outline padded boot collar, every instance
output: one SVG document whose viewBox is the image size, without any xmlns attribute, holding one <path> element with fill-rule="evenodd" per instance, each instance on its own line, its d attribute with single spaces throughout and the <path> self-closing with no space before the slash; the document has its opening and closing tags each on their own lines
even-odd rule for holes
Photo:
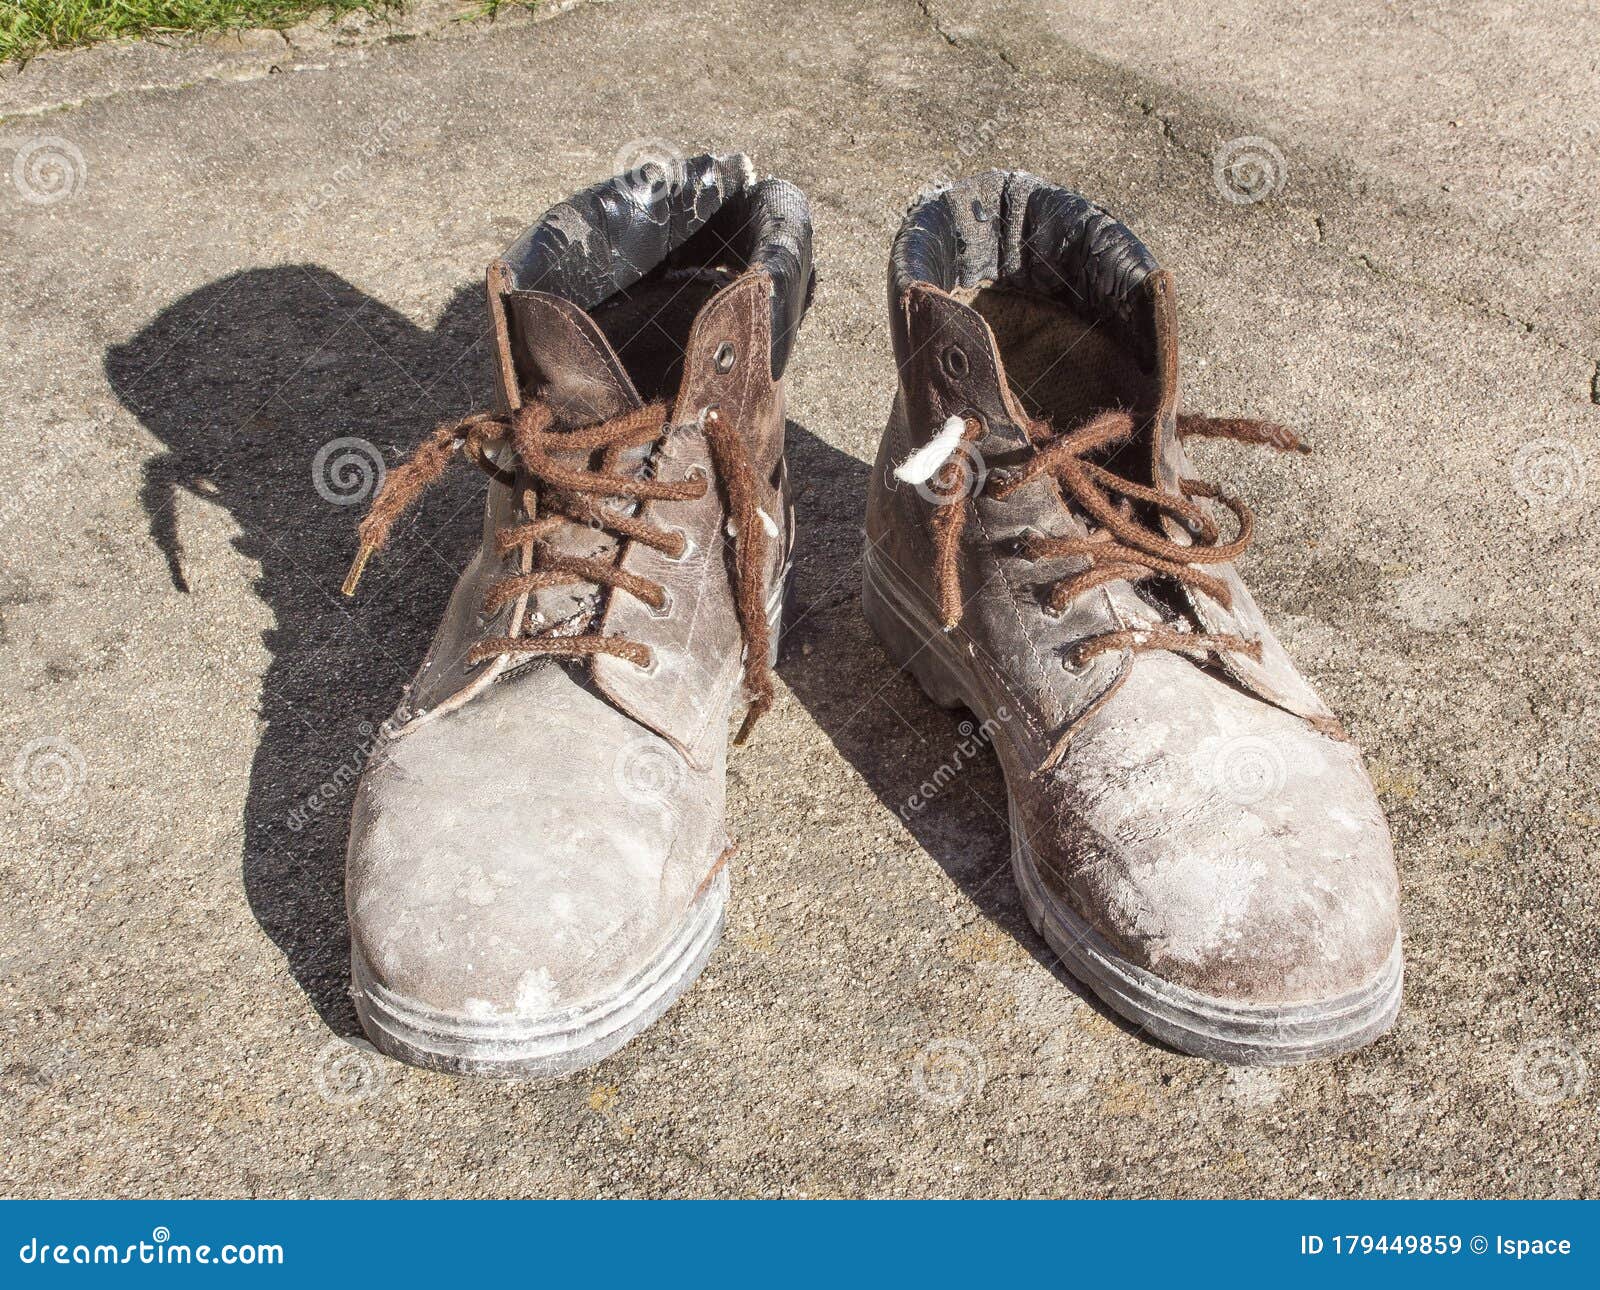
<svg viewBox="0 0 1600 1290">
<path fill-rule="evenodd" d="M 1126 226 L 1078 193 L 1052 185 L 1026 172 L 993 170 L 926 195 L 909 209 L 893 246 L 890 271 L 891 295 L 897 302 L 914 283 L 927 282 L 946 292 L 986 284 L 1036 294 L 1060 303 L 1088 322 L 1107 324 L 1147 370 L 1154 371 L 1158 357 L 1154 283 L 1147 281 L 1161 271 L 1153 255 Z"/>
<path fill-rule="evenodd" d="M 556 295 L 587 311 L 663 266 L 677 269 L 720 263 L 737 271 L 760 268 L 771 278 L 772 376 L 781 376 L 812 288 L 811 227 L 807 201 L 795 186 L 779 179 L 756 180 L 750 160 L 742 154 L 702 155 L 677 163 L 643 168 L 600 182 L 552 208 L 489 267 L 491 286 L 504 291 L 537 291 Z"/>
</svg>

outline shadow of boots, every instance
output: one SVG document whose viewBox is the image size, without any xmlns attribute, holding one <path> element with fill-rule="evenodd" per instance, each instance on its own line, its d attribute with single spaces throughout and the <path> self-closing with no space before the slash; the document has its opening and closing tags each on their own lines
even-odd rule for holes
<svg viewBox="0 0 1600 1290">
<path fill-rule="evenodd" d="M 865 500 L 870 467 L 791 423 L 788 437 L 791 477 L 796 481 L 798 530 L 796 602 L 785 637 L 785 661 L 779 666 L 786 683 L 888 811 L 896 816 L 991 922 L 1010 935 L 1079 994 L 1084 993 L 1029 924 L 1011 876 L 1006 793 L 996 757 L 971 713 L 943 711 L 931 703 L 912 679 L 889 663 L 861 612 L 860 585 Z"/>
<path fill-rule="evenodd" d="M 186 494 L 226 509 L 239 529 L 233 545 L 259 569 L 254 585 L 275 623 L 262 637 L 270 657 L 261 683 L 260 726 L 244 811 L 243 880 L 250 907 L 320 1016 L 338 1034 L 359 1033 L 348 991 L 348 944 L 343 895 L 343 861 L 352 789 L 381 722 L 390 714 L 418 662 L 481 525 L 482 477 L 466 468 L 435 490 L 387 555 L 367 572 L 358 601 L 341 598 L 339 585 L 355 546 L 355 526 L 383 468 L 410 451 L 433 424 L 487 405 L 490 384 L 481 286 L 458 288 L 435 328 L 423 328 L 319 266 L 285 266 L 241 272 L 207 285 L 166 308 L 131 340 L 108 350 L 104 364 L 114 390 L 166 449 L 146 464 L 142 492 L 151 532 L 179 593 L 217 568 L 214 557 L 186 564 L 178 503 Z"/>
</svg>

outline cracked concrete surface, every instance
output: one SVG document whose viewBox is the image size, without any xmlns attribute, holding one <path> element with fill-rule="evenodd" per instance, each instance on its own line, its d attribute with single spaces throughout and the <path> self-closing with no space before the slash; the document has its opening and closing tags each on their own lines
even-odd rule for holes
<svg viewBox="0 0 1600 1290">
<path fill-rule="evenodd" d="M 0 684 L 5 1193 L 27 1195 L 1595 1195 L 1600 1041 L 1596 1041 L 1597 607 L 1590 557 L 1600 530 L 1594 45 L 1565 39 L 1583 5 L 1156 5 L 1137 23 L 1110 3 L 654 1 L 583 7 L 546 21 L 330 48 L 296 68 L 233 80 L 181 50 L 93 53 L 0 80 L 0 162 L 48 138 L 79 183 L 49 205 L 0 186 L 5 246 Z M 779 707 L 731 764 L 732 823 L 742 841 L 725 941 L 700 983 L 643 1038 L 586 1075 L 550 1085 L 473 1084 L 381 1062 L 351 1046 L 339 873 L 350 780 L 421 652 L 472 536 L 476 482 L 463 470 L 349 606 L 336 596 L 357 511 L 318 494 L 311 464 L 330 439 L 366 439 L 392 463 L 438 418 L 472 409 L 487 390 L 478 293 L 482 265 L 531 218 L 641 141 L 744 150 L 812 195 L 822 280 L 792 368 L 792 464 L 802 496 L 799 602 Z M 921 183 L 993 165 L 1019 165 L 1079 187 L 1120 213 L 1177 274 L 1190 406 L 1286 420 L 1317 447 L 1305 460 L 1206 448 L 1201 463 L 1258 506 L 1261 538 L 1243 568 L 1289 645 L 1365 747 L 1397 837 L 1409 955 L 1405 1007 L 1395 1033 L 1361 1055 L 1301 1070 L 1236 1073 L 1150 1047 L 1082 1000 L 1026 924 L 1005 869 L 1004 794 L 994 765 L 885 663 L 862 623 L 854 589 L 864 478 L 893 384 L 881 295 L 888 238 Z M 1264 201 L 1224 201 L 1213 167 L 1221 146 L 1258 136 L 1284 159 Z"/>
</svg>

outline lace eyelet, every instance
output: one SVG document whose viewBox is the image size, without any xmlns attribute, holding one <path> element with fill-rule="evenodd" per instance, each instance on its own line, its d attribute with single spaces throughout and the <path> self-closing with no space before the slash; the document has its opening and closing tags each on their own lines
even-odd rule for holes
<svg viewBox="0 0 1600 1290">
<path fill-rule="evenodd" d="M 676 555 L 663 552 L 661 554 L 663 559 L 674 564 L 680 564 L 689 561 L 695 554 L 698 548 L 692 537 L 682 529 L 672 528 L 667 531 L 676 534 L 683 539 L 683 547 Z"/>
<path fill-rule="evenodd" d="M 1070 648 L 1063 653 L 1061 659 L 1062 667 L 1071 676 L 1082 676 L 1092 669 L 1093 659 L 1083 659 L 1076 648 Z"/>
<path fill-rule="evenodd" d="M 662 602 L 659 607 L 647 605 L 647 610 L 652 617 L 662 619 L 669 617 L 673 611 L 674 603 L 674 598 L 670 588 L 662 587 Z"/>
<path fill-rule="evenodd" d="M 683 482 L 687 483 L 696 480 L 709 482 L 709 473 L 703 465 L 693 464 L 686 469 Z"/>
<path fill-rule="evenodd" d="M 941 356 L 940 362 L 945 374 L 953 380 L 960 380 L 966 377 L 970 369 L 970 365 L 967 355 L 959 346 L 951 345 L 945 349 Z"/>
<path fill-rule="evenodd" d="M 713 357 L 713 363 L 717 373 L 723 375 L 728 374 L 734 366 L 736 359 L 736 354 L 733 344 L 725 341 L 718 346 Z"/>
</svg>

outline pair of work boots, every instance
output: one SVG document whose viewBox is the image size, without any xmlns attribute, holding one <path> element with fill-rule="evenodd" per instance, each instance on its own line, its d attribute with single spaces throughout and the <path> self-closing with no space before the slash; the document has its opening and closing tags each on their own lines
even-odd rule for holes
<svg viewBox="0 0 1600 1290">
<path fill-rule="evenodd" d="M 355 1001 L 372 1042 L 404 1061 L 457 1073 L 557 1075 L 603 1059 L 661 1014 L 695 979 L 719 939 L 729 887 L 724 775 L 732 720 L 744 706 L 737 743 L 768 708 L 795 534 L 784 448 L 784 372 L 812 290 L 811 221 L 802 192 L 732 154 L 608 180 L 555 207 L 487 270 L 497 407 L 440 429 L 388 476 L 365 521 L 346 593 L 423 488 L 461 454 L 490 476 L 482 545 L 460 578 L 426 658 L 360 780 L 346 871 Z M 1191 471 L 1184 441 L 1207 436 L 1297 449 L 1283 428 L 1180 411 L 1172 280 L 1130 230 L 1079 195 L 1021 172 L 994 171 L 932 193 L 911 208 L 891 249 L 889 300 L 899 387 L 867 496 L 863 609 L 889 657 L 943 706 L 969 708 L 991 731 L 1008 790 L 1013 870 L 1031 921 L 1070 971 L 1134 1026 L 1181 1050 L 1232 1063 L 1290 1063 L 1353 1049 L 1386 1031 L 1398 1011 L 1402 970 L 1392 843 L 1359 754 L 1275 638 L 1232 564 L 1251 539 L 1250 511 Z"/>
</svg>

